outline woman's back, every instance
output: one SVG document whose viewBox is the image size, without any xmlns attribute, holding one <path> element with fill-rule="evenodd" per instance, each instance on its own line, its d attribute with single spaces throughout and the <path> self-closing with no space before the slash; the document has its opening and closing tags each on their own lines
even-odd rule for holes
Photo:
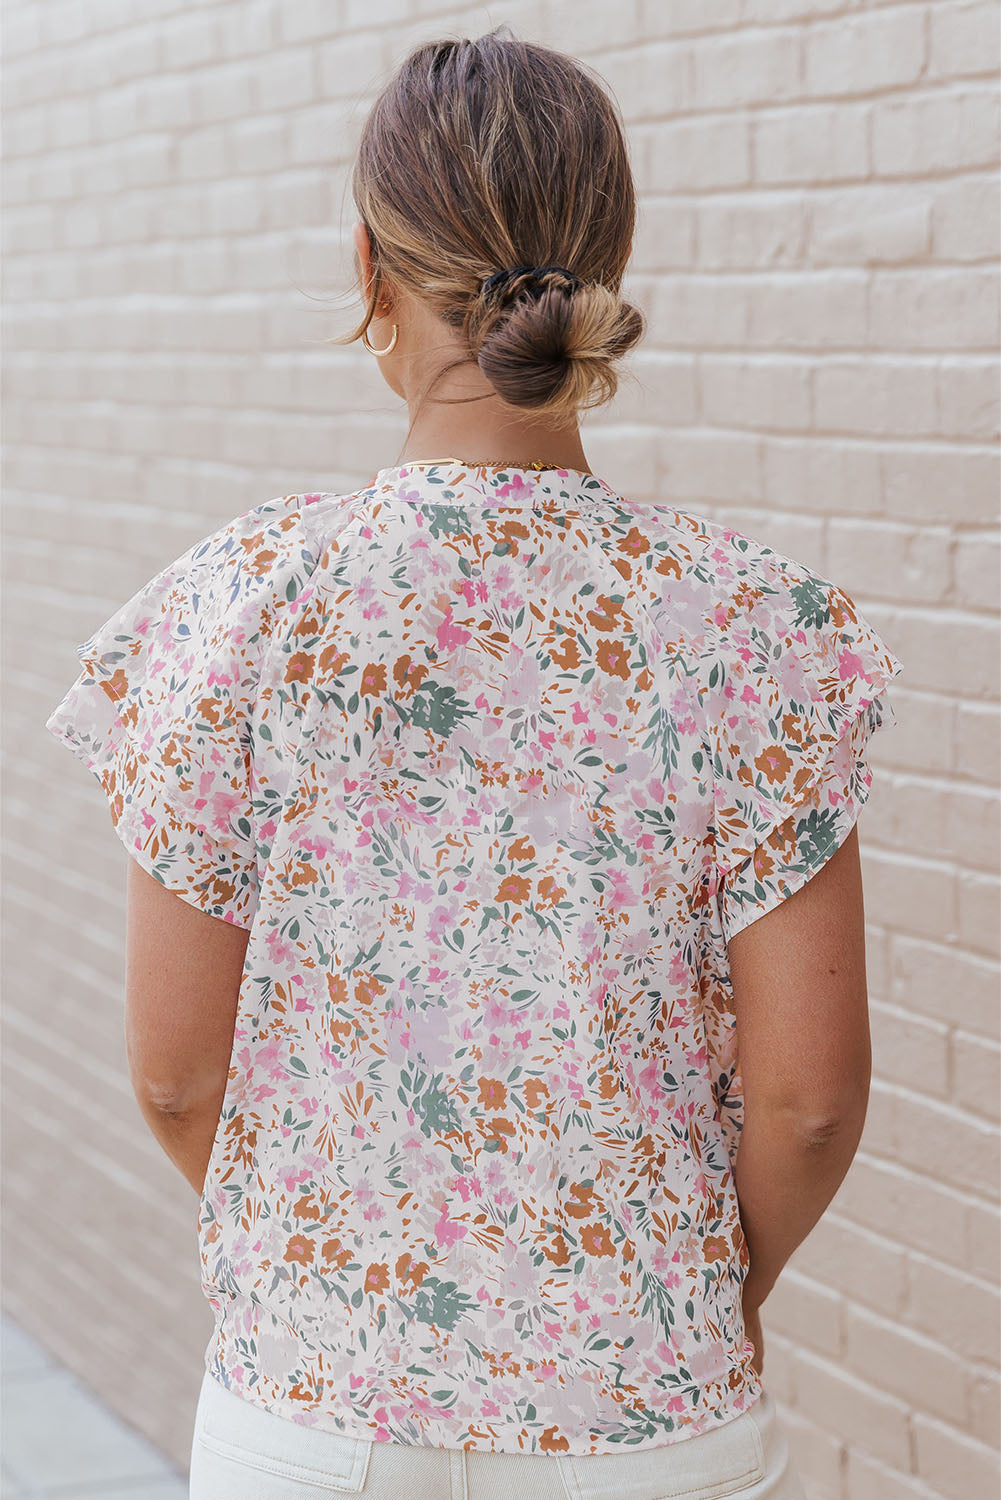
<svg viewBox="0 0 1001 1500">
<path fill-rule="evenodd" d="M 850 831 L 870 786 L 863 746 L 892 710 L 880 696 L 900 665 L 838 587 L 749 537 L 665 504 L 631 502 L 584 470 L 533 471 L 444 461 L 387 467 L 355 494 L 286 496 L 235 519 L 163 571 L 82 647 L 95 730 L 81 736 L 81 703 L 73 705 L 74 747 L 83 753 L 124 722 L 137 767 L 118 816 L 160 826 L 161 873 L 206 909 L 250 928 L 227 1092 L 198 1210 L 203 1284 L 217 1323 L 205 1362 L 253 1402 L 335 1432 L 441 1447 L 590 1454 L 664 1445 L 733 1418 L 761 1393 L 740 1306 L 747 1256 L 732 1173 L 743 1103 L 727 942 L 809 879 Z M 170 837 L 177 812 L 212 835 L 196 850 Z M 146 748 L 170 744 L 165 769 L 150 771 Z"/>
</svg>

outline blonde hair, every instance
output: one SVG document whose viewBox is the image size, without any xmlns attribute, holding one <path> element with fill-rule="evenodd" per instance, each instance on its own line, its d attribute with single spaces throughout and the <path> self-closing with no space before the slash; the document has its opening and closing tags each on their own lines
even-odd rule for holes
<svg viewBox="0 0 1001 1500">
<path fill-rule="evenodd" d="M 414 48 L 379 94 L 364 125 L 352 181 L 354 201 L 371 238 L 373 273 L 364 319 L 353 332 L 331 341 L 350 344 L 366 332 L 386 282 L 415 297 L 461 334 L 470 354 L 438 370 L 422 399 L 445 374 L 472 358 L 501 399 L 564 426 L 573 423 L 579 410 L 606 402 L 616 394 L 619 377 L 612 364 L 638 342 L 646 328 L 643 314 L 618 293 L 635 232 L 636 199 L 625 139 L 616 106 L 595 77 L 568 55 L 515 38 L 507 23 L 478 38 L 425 42 Z M 503 280 L 493 273 L 523 268 Z M 572 272 L 576 282 L 560 275 L 560 266 Z"/>
</svg>

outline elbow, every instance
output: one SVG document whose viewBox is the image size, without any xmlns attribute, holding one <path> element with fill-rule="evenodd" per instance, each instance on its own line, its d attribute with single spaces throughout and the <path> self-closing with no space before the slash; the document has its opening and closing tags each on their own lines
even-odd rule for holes
<svg viewBox="0 0 1001 1500">
<path fill-rule="evenodd" d="M 142 1109 L 168 1116 L 182 1116 L 205 1107 L 212 1101 L 220 1102 L 228 1081 L 228 1058 L 224 1063 L 219 1056 L 191 1055 L 190 1051 L 138 1045 L 134 1038 L 127 1035 L 128 1070 L 134 1094 Z"/>
<path fill-rule="evenodd" d="M 137 1099 L 144 1109 L 152 1110 L 165 1116 L 182 1116 L 190 1106 L 190 1100 L 186 1088 L 175 1086 L 161 1085 L 145 1081 L 137 1084 L 134 1080 L 133 1087 Z"/>
<path fill-rule="evenodd" d="M 789 1097 L 764 1103 L 762 1113 L 780 1129 L 791 1134 L 805 1146 L 816 1149 L 851 1136 L 857 1140 L 861 1135 L 868 1107 L 870 1084 L 869 1069 L 856 1074 L 849 1086 L 843 1086 L 828 1093 L 815 1089 L 807 1096 Z"/>
<path fill-rule="evenodd" d="M 868 1107 L 868 1087 L 845 1094 L 822 1105 L 814 1100 L 807 1106 L 788 1112 L 789 1123 L 802 1144 L 814 1150 L 851 1136 L 856 1142 L 861 1135 Z"/>
<path fill-rule="evenodd" d="M 226 1077 L 208 1079 L 201 1077 L 164 1081 L 133 1075 L 132 1080 L 134 1093 L 142 1107 L 168 1117 L 180 1117 L 205 1106 L 209 1101 L 221 1100 L 226 1086 Z"/>
<path fill-rule="evenodd" d="M 760 1082 L 753 1092 L 748 1088 L 746 1101 L 751 1113 L 758 1103 L 764 1115 L 778 1127 L 788 1130 L 805 1145 L 816 1147 L 854 1135 L 860 1138 L 868 1108 L 872 1073 L 871 1049 L 867 1035 L 855 1046 L 841 1049 L 828 1057 L 816 1057 L 811 1067 L 800 1069 L 798 1075 L 781 1078 L 775 1075 Z"/>
<path fill-rule="evenodd" d="M 805 1115 L 795 1122 L 796 1135 L 803 1146 L 810 1150 L 818 1150 L 849 1137 L 856 1141 L 861 1134 L 865 1116 L 865 1107 L 859 1109 L 848 1109 L 817 1115 Z"/>
</svg>

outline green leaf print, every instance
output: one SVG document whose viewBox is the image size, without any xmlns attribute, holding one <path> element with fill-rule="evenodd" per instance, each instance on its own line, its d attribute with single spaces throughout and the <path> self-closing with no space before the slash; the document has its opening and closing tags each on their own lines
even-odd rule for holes
<svg viewBox="0 0 1001 1500">
<path fill-rule="evenodd" d="M 808 868 L 818 868 L 834 851 L 837 845 L 838 811 L 830 807 L 821 809 L 811 808 L 796 824 L 796 839 L 797 849 L 802 852 L 803 860 Z"/>
<path fill-rule="evenodd" d="M 441 537 L 468 533 L 470 529 L 468 510 L 458 506 L 453 507 L 435 504 L 424 508 L 425 514 L 429 516 L 429 524 L 428 529 L 431 536 L 436 539 Z"/>
<path fill-rule="evenodd" d="M 443 1282 L 434 1277 L 425 1277 L 410 1308 L 405 1308 L 412 1320 L 449 1331 L 453 1331 L 460 1319 L 471 1314 L 477 1307 L 474 1298 L 460 1291 L 457 1283 Z"/>
<path fill-rule="evenodd" d="M 796 608 L 796 624 L 818 629 L 822 628 L 829 620 L 829 596 L 825 582 L 818 578 L 809 578 L 791 585 L 790 593 Z"/>
<path fill-rule="evenodd" d="M 426 679 L 415 692 L 411 708 L 411 718 L 413 723 L 443 737 L 449 736 L 462 718 L 474 718 L 475 714 L 466 701 L 456 696 L 454 685 L 441 683 L 433 679 Z"/>
<path fill-rule="evenodd" d="M 666 1337 L 670 1340 L 674 1324 L 674 1306 L 672 1297 L 661 1279 L 644 1270 L 639 1277 L 643 1292 L 642 1312 L 644 1317 L 656 1317 L 662 1325 Z"/>
<path fill-rule="evenodd" d="M 663 807 L 653 807 L 640 809 L 637 815 L 639 819 L 660 842 L 665 850 L 671 850 L 675 843 L 674 820 L 674 807 L 666 803 Z"/>
<path fill-rule="evenodd" d="M 680 739 L 675 718 L 657 698 L 649 733 L 642 743 L 643 750 L 650 750 L 658 756 L 662 779 L 669 780 L 679 765 L 680 753 Z"/>
<path fill-rule="evenodd" d="M 441 1086 L 442 1074 L 431 1075 L 418 1069 L 403 1072 L 398 1094 L 404 1105 L 419 1117 L 421 1130 L 425 1136 L 461 1134 L 461 1123 L 451 1101 Z"/>
</svg>

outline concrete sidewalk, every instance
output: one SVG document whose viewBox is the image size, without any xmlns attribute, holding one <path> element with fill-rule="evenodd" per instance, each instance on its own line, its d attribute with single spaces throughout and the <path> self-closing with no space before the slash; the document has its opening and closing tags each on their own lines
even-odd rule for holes
<svg viewBox="0 0 1001 1500">
<path fill-rule="evenodd" d="M 3 1500 L 187 1500 L 187 1481 L 149 1442 L 126 1424 L 69 1371 L 60 1365 L 8 1316 L 0 1316 L 0 1441 L 3 1455 L 0 1467 L 0 1495 Z"/>
</svg>

